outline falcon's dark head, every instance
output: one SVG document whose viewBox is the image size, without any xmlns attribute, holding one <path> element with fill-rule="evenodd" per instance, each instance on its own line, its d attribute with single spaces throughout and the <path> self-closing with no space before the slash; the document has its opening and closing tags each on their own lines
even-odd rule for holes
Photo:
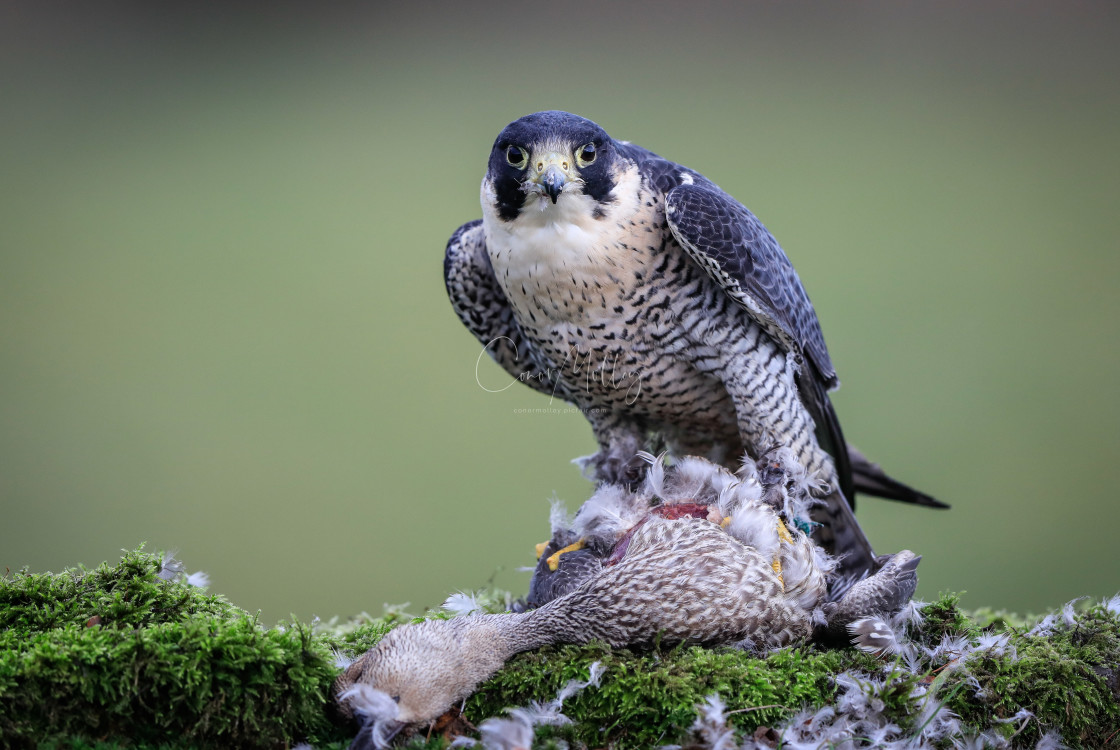
<svg viewBox="0 0 1120 750">
<path fill-rule="evenodd" d="M 617 157 L 613 141 L 602 128 L 590 120 L 563 111 L 545 111 L 525 116 L 509 124 L 498 136 L 490 155 L 487 180 L 491 185 L 498 215 L 507 222 L 514 219 L 527 207 L 537 202 L 543 211 L 567 195 L 587 195 L 600 205 L 612 202 L 611 192 L 616 183 L 611 167 Z M 603 215 L 601 208 L 596 208 L 596 217 Z"/>
</svg>

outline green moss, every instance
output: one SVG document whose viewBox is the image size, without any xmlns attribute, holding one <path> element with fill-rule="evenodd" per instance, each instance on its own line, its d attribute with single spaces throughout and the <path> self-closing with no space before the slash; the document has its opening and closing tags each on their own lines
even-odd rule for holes
<svg viewBox="0 0 1120 750">
<path fill-rule="evenodd" d="M 22 746 L 71 738 L 87 739 L 122 738 L 134 743 L 266 747 L 284 745 L 294 737 L 330 734 L 332 726 L 326 712 L 328 686 L 336 671 L 328 645 L 303 624 L 266 629 L 250 614 L 183 582 L 159 578 L 163 559 L 139 550 L 127 553 L 118 565 L 40 575 L 21 572 L 0 582 L 0 731 L 5 745 Z"/>
<path fill-rule="evenodd" d="M 949 705 L 969 722 L 980 724 L 993 715 L 1002 718 L 1011 716 L 1023 706 L 1034 712 L 1036 721 L 1025 723 L 1018 740 L 1029 745 L 1040 737 L 1039 725 L 1060 726 L 1067 742 L 1077 742 L 1088 748 L 1104 747 L 1120 728 L 1120 696 L 1109 686 L 1109 676 L 1120 672 L 1120 624 L 1103 607 L 1094 606 L 1078 615 L 1072 628 L 1058 628 L 1045 635 L 1027 635 L 1020 629 L 1010 628 L 1015 656 L 994 657 L 980 653 L 968 660 L 967 669 L 960 677 L 961 683 L 971 677 L 978 682 L 984 698 L 975 698 L 976 689 L 959 691 Z"/>
<path fill-rule="evenodd" d="M 334 650 L 357 656 L 394 627 L 417 619 L 399 611 L 316 625 L 293 623 L 265 629 L 256 617 L 163 571 L 163 558 L 140 551 L 128 552 L 118 565 L 40 575 L 21 572 L 0 581 L 0 746 L 88 750 L 227 746 L 283 748 L 308 739 L 319 748 L 346 748 L 352 729 L 334 723 L 328 693 L 335 677 Z M 1062 624 L 1047 635 L 1028 634 L 1026 620 L 1005 613 L 970 616 L 959 609 L 957 596 L 944 595 L 924 608 L 925 625 L 909 632 L 917 647 L 933 648 L 945 637 L 975 638 L 982 633 L 1005 632 L 1014 651 L 975 653 L 959 660 L 923 660 L 920 673 L 852 650 L 788 649 L 760 658 L 729 648 L 612 649 L 599 644 L 547 648 L 517 656 L 465 703 L 464 717 L 476 725 L 513 707 L 552 700 L 569 679 L 585 680 L 594 661 L 607 667 L 601 685 L 576 693 L 562 706 L 572 725 L 538 728 L 538 746 L 641 748 L 689 741 L 697 706 L 714 693 L 727 703 L 729 723 L 743 738 L 760 727 L 779 727 L 802 709 L 832 705 L 839 695 L 835 676 L 845 672 L 880 679 L 874 692 L 887 718 L 911 737 L 920 732 L 921 691 L 926 687 L 960 717 L 967 731 L 997 731 L 1029 747 L 1049 728 L 1058 728 L 1069 745 L 1089 748 L 1119 746 L 1115 734 L 1120 727 L 1120 619 L 1101 606 L 1085 607 L 1069 627 Z M 446 738 L 418 733 L 406 746 L 431 750 L 446 746 Z M 508 596 L 495 592 L 482 598 L 491 612 L 508 607 Z M 1030 709 L 1036 718 L 1007 725 L 992 721 Z"/>
</svg>

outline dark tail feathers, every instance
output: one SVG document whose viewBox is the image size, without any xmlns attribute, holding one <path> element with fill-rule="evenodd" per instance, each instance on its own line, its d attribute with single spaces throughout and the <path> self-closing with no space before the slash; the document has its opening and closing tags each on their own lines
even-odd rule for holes
<svg viewBox="0 0 1120 750">
<path fill-rule="evenodd" d="M 857 493 L 867 494 L 891 500 L 933 508 L 945 509 L 951 506 L 934 498 L 888 476 L 879 466 L 868 459 L 856 448 L 848 444 L 848 448 L 854 488 Z"/>
</svg>

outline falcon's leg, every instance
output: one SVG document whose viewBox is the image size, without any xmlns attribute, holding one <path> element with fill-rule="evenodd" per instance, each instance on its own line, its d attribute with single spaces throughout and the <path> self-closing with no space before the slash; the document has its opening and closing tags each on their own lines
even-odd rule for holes
<svg viewBox="0 0 1120 750">
<path fill-rule="evenodd" d="M 810 492 L 824 504 L 811 515 L 821 526 L 814 533 L 814 538 L 829 552 L 841 558 L 840 569 L 841 574 L 858 576 L 878 568 L 876 556 L 840 490 L 834 461 L 816 440 L 814 421 L 801 400 L 794 376 L 793 363 L 775 346 L 768 351 L 748 347 L 743 351 L 733 350 L 727 353 L 724 384 L 735 405 L 741 435 L 747 452 L 755 458 L 776 444 L 790 449 L 817 486 Z"/>
<path fill-rule="evenodd" d="M 646 429 L 625 415 L 608 409 L 591 407 L 581 409 L 591 424 L 596 439 L 600 447 L 596 454 L 577 460 L 587 478 L 598 483 L 632 484 L 641 478 L 647 465 L 635 455 L 646 448 Z"/>
</svg>

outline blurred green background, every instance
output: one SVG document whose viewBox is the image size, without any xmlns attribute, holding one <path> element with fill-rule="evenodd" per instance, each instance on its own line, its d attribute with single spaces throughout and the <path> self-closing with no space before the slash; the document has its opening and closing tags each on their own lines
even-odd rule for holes
<svg viewBox="0 0 1120 750">
<path fill-rule="evenodd" d="M 784 244 L 813 298 L 844 386 L 834 398 L 848 438 L 898 476 L 954 505 L 942 513 L 864 499 L 858 513 L 880 552 L 909 547 L 924 554 L 919 595 L 966 590 L 965 603 L 1039 612 L 1079 595 L 1108 596 L 1120 589 L 1114 461 L 1120 448 L 1120 254 L 1119 44 L 1116 7 L 1081 4 L 690 4 L 411 4 L 408 11 L 365 5 L 238 11 L 141 4 L 28 5 L 0 9 L 0 568 L 46 570 L 110 559 L 144 540 L 211 574 L 213 590 L 266 618 L 379 612 L 384 602 L 437 605 L 448 592 L 495 583 L 523 593 L 534 543 L 548 536 L 548 500 L 555 492 L 573 511 L 591 490 L 568 459 L 594 451 L 590 430 L 577 412 L 519 413 L 549 401 L 522 386 L 490 394 L 475 381 L 480 347 L 453 316 L 442 287 L 442 247 L 457 225 L 479 216 L 478 188 L 492 140 L 506 123 L 535 109 L 564 108 L 706 174 L 753 209 Z M 478 378 L 492 388 L 508 381 L 485 359 Z"/>
</svg>

